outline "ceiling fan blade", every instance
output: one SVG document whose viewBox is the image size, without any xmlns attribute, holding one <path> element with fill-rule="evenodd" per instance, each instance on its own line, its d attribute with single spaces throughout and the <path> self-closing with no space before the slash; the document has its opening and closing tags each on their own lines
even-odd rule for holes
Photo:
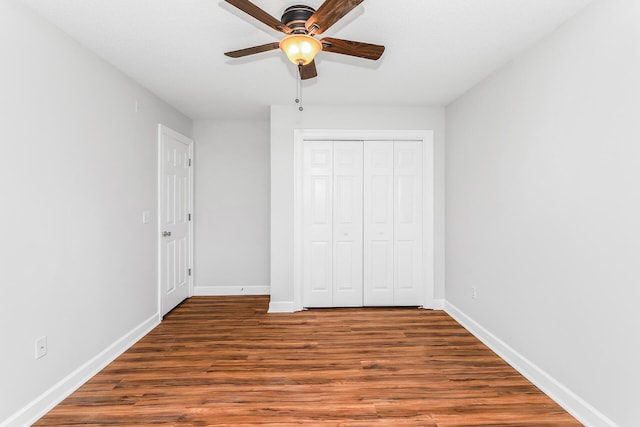
<svg viewBox="0 0 640 427">
<path fill-rule="evenodd" d="M 270 43 L 234 51 L 226 52 L 225 55 L 234 58 L 238 58 L 259 53 L 277 49 L 279 49 L 279 42 Z"/>
<path fill-rule="evenodd" d="M 287 34 L 291 33 L 292 30 L 287 26 L 254 4 L 247 0 L 225 0 L 225 1 L 272 28 L 277 31 Z"/>
<path fill-rule="evenodd" d="M 358 5 L 365 0 L 326 0 L 306 22 L 305 27 L 312 34 L 320 34 L 325 31 Z"/>
<path fill-rule="evenodd" d="M 300 77 L 303 81 L 304 80 L 313 78 L 317 76 L 317 71 L 315 63 L 315 61 L 313 61 L 308 64 L 303 66 L 299 66 L 299 71 Z"/>
<path fill-rule="evenodd" d="M 382 55 L 385 49 L 385 46 L 354 41 L 332 38 L 323 38 L 321 41 L 323 47 L 323 51 L 347 55 L 373 60 L 379 59 Z"/>
</svg>

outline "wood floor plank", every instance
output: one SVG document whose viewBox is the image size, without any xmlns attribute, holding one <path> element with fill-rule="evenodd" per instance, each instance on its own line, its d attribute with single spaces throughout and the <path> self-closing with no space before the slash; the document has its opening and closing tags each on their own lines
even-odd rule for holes
<svg viewBox="0 0 640 427">
<path fill-rule="evenodd" d="M 267 314 L 268 297 L 193 297 L 168 314 L 159 326 L 37 422 L 36 426 L 263 426 L 419 426 L 424 427 L 501 426 L 581 426 L 578 422 L 463 328 L 444 312 L 404 308 L 322 309 L 290 314 Z"/>
</svg>

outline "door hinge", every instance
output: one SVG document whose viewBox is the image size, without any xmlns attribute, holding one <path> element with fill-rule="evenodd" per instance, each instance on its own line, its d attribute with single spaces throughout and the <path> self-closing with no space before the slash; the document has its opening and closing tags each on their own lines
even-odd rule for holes
<svg viewBox="0 0 640 427">
<path fill-rule="evenodd" d="M 188 275 L 191 276 L 191 268 L 189 268 L 188 271 Z"/>
<path fill-rule="evenodd" d="M 190 159 L 188 159 L 188 166 L 191 166 L 192 164 L 192 160 Z"/>
<path fill-rule="evenodd" d="M 191 221 L 191 213 L 189 213 L 188 216 L 188 221 Z"/>
</svg>

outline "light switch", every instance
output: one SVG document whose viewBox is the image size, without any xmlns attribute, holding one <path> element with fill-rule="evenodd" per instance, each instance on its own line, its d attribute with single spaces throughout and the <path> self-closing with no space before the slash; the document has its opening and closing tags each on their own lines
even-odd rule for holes
<svg viewBox="0 0 640 427">
<path fill-rule="evenodd" d="M 142 220 L 143 224 L 147 224 L 151 222 L 151 212 L 149 211 L 143 211 L 142 216 Z"/>
</svg>

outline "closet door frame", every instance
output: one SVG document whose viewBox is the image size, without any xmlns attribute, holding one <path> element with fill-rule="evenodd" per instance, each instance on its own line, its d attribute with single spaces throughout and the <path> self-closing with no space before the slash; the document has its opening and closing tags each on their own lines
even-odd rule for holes
<svg viewBox="0 0 640 427">
<path fill-rule="evenodd" d="M 294 283 L 293 290 L 294 310 L 299 311 L 304 309 L 303 302 L 303 259 L 302 255 L 303 245 L 303 143 L 307 141 L 415 141 L 422 141 L 423 175 L 422 197 L 423 207 L 423 271 L 422 278 L 424 285 L 422 308 L 437 309 L 434 294 L 434 142 L 433 130 L 363 130 L 295 129 L 294 134 L 294 224 L 293 261 Z"/>
</svg>

